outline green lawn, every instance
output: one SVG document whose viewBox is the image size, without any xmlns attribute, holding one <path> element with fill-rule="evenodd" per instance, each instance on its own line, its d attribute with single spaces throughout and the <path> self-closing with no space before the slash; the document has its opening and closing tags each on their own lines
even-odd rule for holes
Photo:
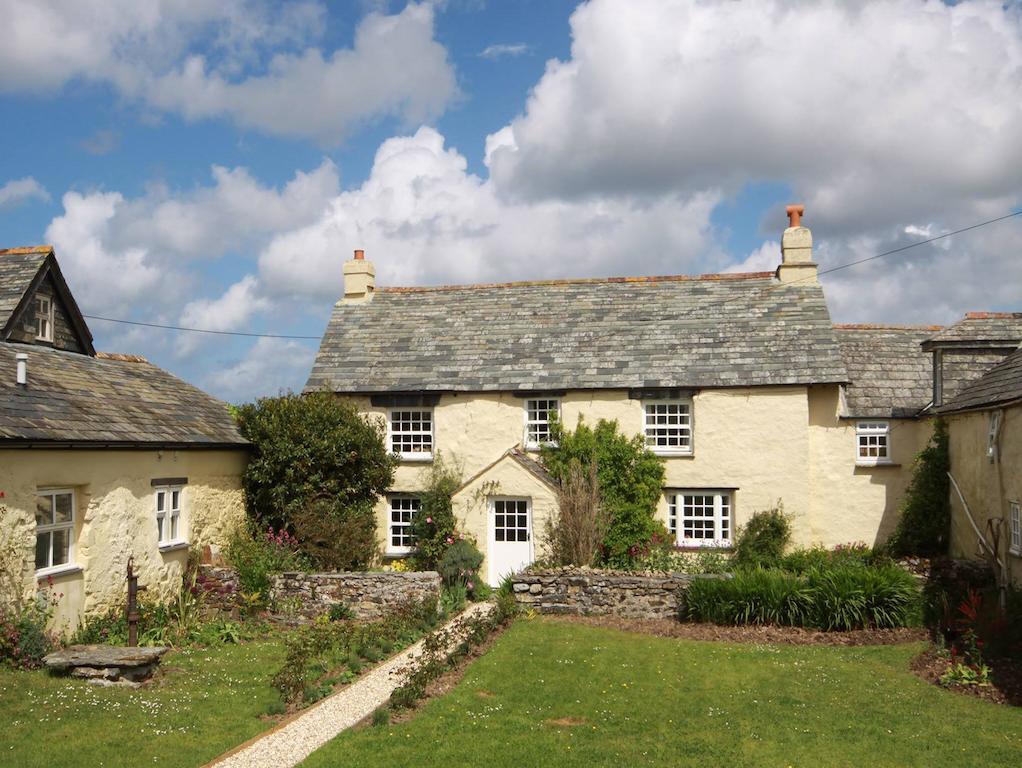
<svg viewBox="0 0 1022 768">
<path fill-rule="evenodd" d="M 46 672 L 17 672 L 0 667 L 0 765 L 22 768 L 66 766 L 88 768 L 106 767 L 169 766 L 195 768 L 272 725 L 258 717 L 277 696 L 268 681 L 283 659 L 283 645 L 279 639 L 205 649 L 187 649 L 164 656 L 165 675 L 156 687 L 137 690 L 100 688 L 82 681 L 51 677 Z"/>
<path fill-rule="evenodd" d="M 1022 711 L 947 692 L 918 680 L 908 670 L 909 661 L 922 645 L 856 648 L 731 645 L 665 639 L 537 619 L 517 622 L 468 672 L 455 691 L 426 705 L 409 723 L 363 729 L 341 735 L 302 764 L 309 767 L 358 766 L 399 767 L 480 765 L 490 768 L 542 765 L 591 766 L 671 765 L 682 766 L 1018 766 L 1022 748 Z M 575 726 L 550 722 L 573 717 Z"/>
</svg>

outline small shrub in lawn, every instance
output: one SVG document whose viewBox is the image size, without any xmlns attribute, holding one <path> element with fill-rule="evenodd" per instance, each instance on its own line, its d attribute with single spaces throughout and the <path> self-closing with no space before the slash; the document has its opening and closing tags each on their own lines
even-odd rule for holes
<svg viewBox="0 0 1022 768">
<path fill-rule="evenodd" d="M 386 707 L 380 707 L 373 711 L 372 720 L 372 725 L 377 727 L 387 725 L 390 723 L 390 710 Z"/>
<path fill-rule="evenodd" d="M 779 566 L 785 549 L 791 538 L 791 526 L 789 518 L 785 514 L 782 506 L 779 502 L 777 507 L 755 513 L 738 533 L 734 556 L 736 565 L 747 568 L 770 568 Z"/>
<path fill-rule="evenodd" d="M 286 704 L 280 699 L 278 698 L 266 705 L 265 714 L 271 716 L 276 716 L 285 714 L 287 710 Z"/>
</svg>

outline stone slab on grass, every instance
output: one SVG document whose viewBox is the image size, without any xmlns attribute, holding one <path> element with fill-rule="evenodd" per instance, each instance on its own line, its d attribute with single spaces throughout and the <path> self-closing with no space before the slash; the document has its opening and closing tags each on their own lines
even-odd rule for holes
<svg viewBox="0 0 1022 768">
<path fill-rule="evenodd" d="M 113 685 L 136 688 L 153 674 L 161 658 L 170 649 L 162 646 L 142 647 L 126 647 L 102 645 L 76 645 L 50 653 L 42 659 L 47 669 L 59 673 L 69 673 L 73 677 L 86 680 L 94 684 L 108 686 Z"/>
</svg>

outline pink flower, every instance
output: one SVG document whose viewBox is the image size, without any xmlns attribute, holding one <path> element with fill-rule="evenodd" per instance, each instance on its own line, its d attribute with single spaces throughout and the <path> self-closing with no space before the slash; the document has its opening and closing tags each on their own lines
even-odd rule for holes
<svg viewBox="0 0 1022 768">
<path fill-rule="evenodd" d="M 474 589 L 474 585 L 472 581 L 468 581 L 466 585 L 466 586 L 468 590 L 472 590 Z"/>
<path fill-rule="evenodd" d="M 432 517 L 427 517 L 426 520 L 426 522 L 431 524 L 433 521 Z"/>
<path fill-rule="evenodd" d="M 449 544 L 453 544 L 454 540 L 452 537 L 448 536 L 445 541 Z"/>
</svg>

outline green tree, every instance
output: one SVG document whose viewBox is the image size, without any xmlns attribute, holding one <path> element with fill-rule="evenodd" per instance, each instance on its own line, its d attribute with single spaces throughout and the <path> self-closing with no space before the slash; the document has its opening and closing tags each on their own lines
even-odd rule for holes
<svg viewBox="0 0 1022 768">
<path fill-rule="evenodd" d="M 647 449 L 641 436 L 628 437 L 620 432 L 616 421 L 599 420 L 593 429 L 580 418 L 575 430 L 571 432 L 558 423 L 553 424 L 553 443 L 542 448 L 541 458 L 548 471 L 562 483 L 570 481 L 572 467 L 585 467 L 595 462 L 600 497 L 609 520 L 602 545 L 602 561 L 615 567 L 630 567 L 646 550 L 655 536 L 665 534 L 662 523 L 656 519 L 656 509 L 661 496 L 665 470 L 663 460 Z"/>
<path fill-rule="evenodd" d="M 913 469 L 913 475 L 901 506 L 901 513 L 896 530 L 889 543 L 892 554 L 899 556 L 912 555 L 930 557 L 947 553 L 950 534 L 950 482 L 948 476 L 950 465 L 947 423 L 939 418 L 935 421 L 933 434 L 928 444 L 916 458 Z"/>
<path fill-rule="evenodd" d="M 462 468 L 457 462 L 446 459 L 437 450 L 433 462 L 422 472 L 422 488 L 420 509 L 413 515 L 411 529 L 415 547 L 412 558 L 416 567 L 423 570 L 434 570 L 438 567 L 448 547 L 456 540 L 457 526 L 453 510 L 453 497 L 462 484 Z"/>
<path fill-rule="evenodd" d="M 317 550 L 322 550 L 323 537 L 310 529 L 310 518 L 321 517 L 326 528 L 332 531 L 358 531 L 360 541 L 374 540 L 374 536 L 365 536 L 366 523 L 374 527 L 371 509 L 378 497 L 391 485 L 397 460 L 385 447 L 385 427 L 381 421 L 365 417 L 353 405 L 329 393 L 302 395 L 289 393 L 278 397 L 266 398 L 238 407 L 236 417 L 242 435 L 252 443 L 252 454 L 243 479 L 248 514 L 261 525 L 292 531 L 300 536 L 317 534 Z M 364 565 L 370 553 L 344 555 L 340 559 L 353 565 Z M 318 560 L 324 559 L 322 552 L 309 551 Z M 339 558 L 325 557 L 335 563 Z"/>
</svg>

